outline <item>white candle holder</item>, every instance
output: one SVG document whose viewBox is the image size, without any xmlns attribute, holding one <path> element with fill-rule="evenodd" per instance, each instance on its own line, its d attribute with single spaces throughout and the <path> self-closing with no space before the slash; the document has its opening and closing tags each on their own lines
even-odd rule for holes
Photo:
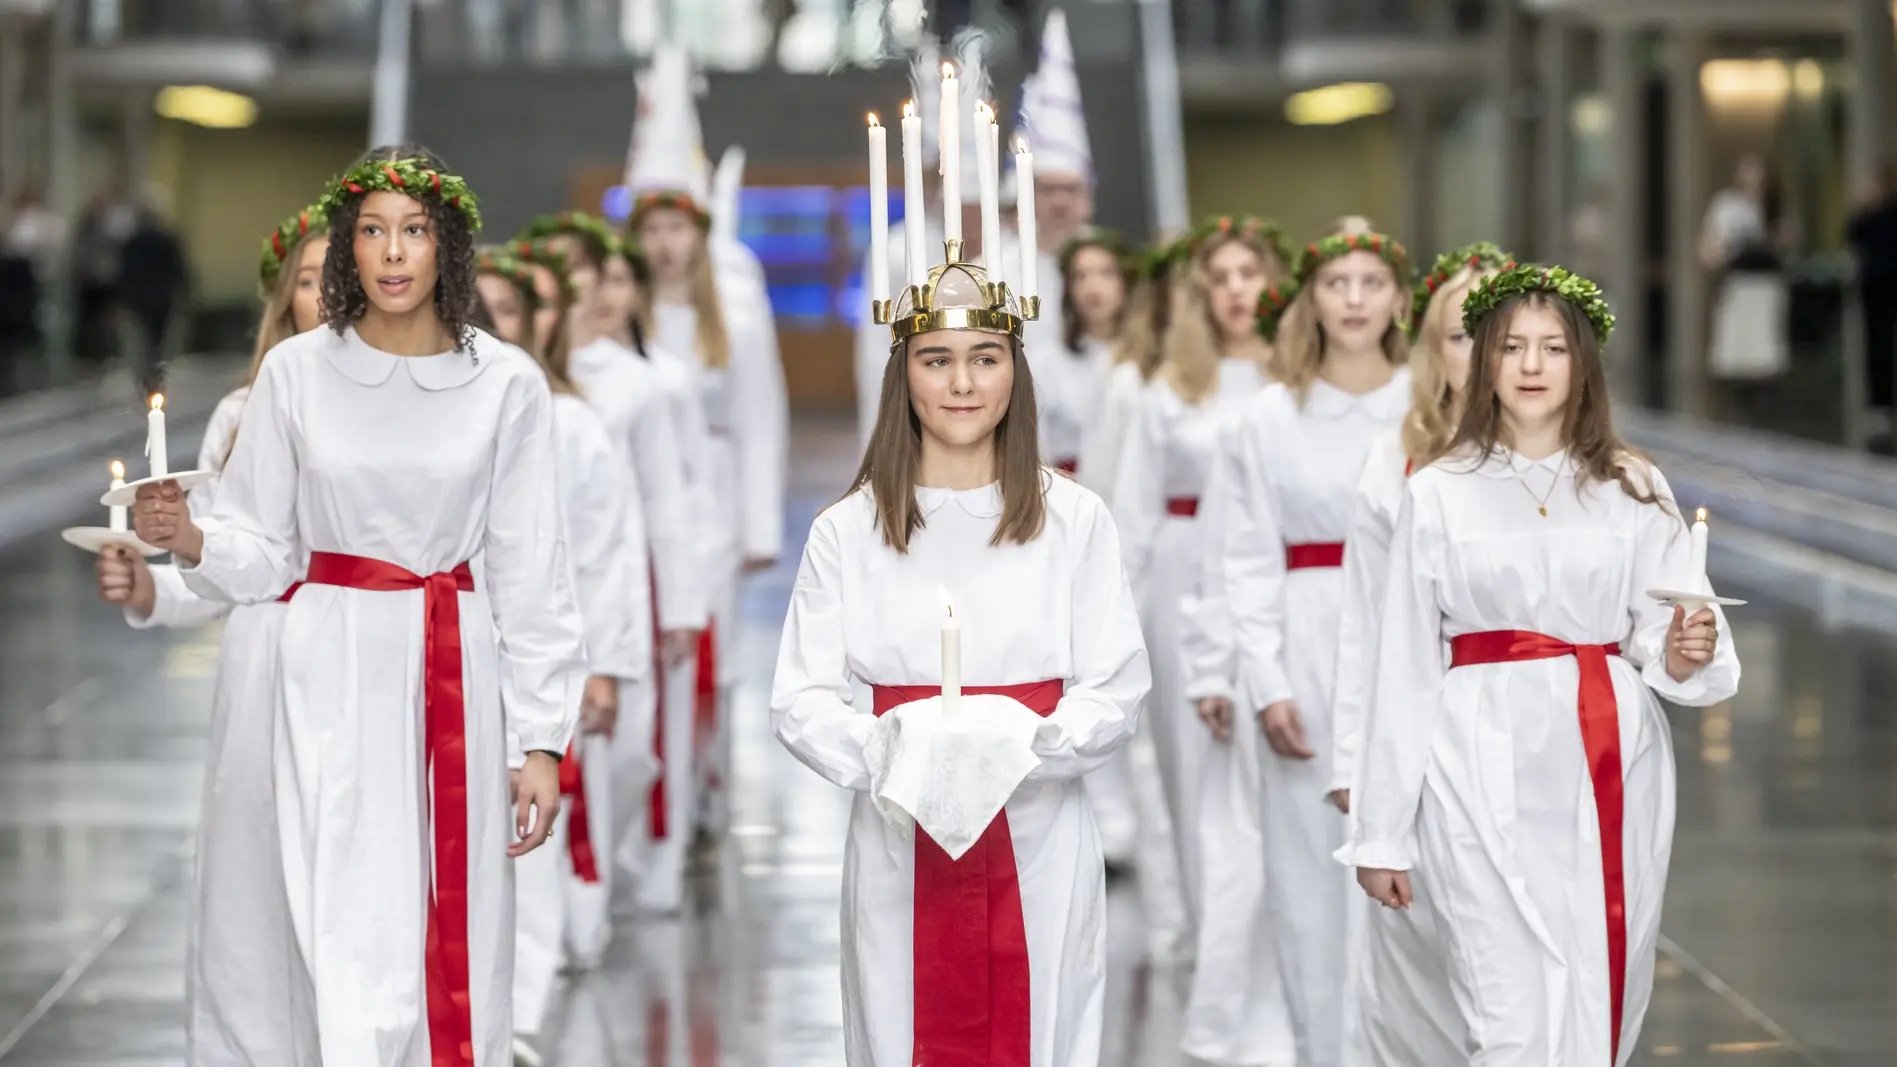
<svg viewBox="0 0 1897 1067">
<path fill-rule="evenodd" d="M 131 531 L 114 530 L 107 527 L 80 526 L 67 528 L 61 531 L 61 537 L 69 544 L 95 554 L 101 553 L 105 548 L 115 545 L 123 546 L 147 558 L 162 555 L 166 550 L 144 543 Z"/>
<path fill-rule="evenodd" d="M 135 502 L 137 490 L 143 486 L 176 481 L 181 491 L 187 492 L 210 481 L 214 476 L 214 472 L 193 470 L 169 473 L 161 476 L 149 476 L 108 491 L 100 500 L 101 505 L 112 507 L 129 506 Z"/>
<path fill-rule="evenodd" d="M 1646 592 L 1650 598 L 1665 604 L 1676 604 L 1685 608 L 1689 615 L 1710 606 L 1716 605 L 1721 607 L 1742 606 L 1749 602 L 1745 600 L 1719 596 L 1708 593 L 1661 589 L 1654 589 Z"/>
</svg>

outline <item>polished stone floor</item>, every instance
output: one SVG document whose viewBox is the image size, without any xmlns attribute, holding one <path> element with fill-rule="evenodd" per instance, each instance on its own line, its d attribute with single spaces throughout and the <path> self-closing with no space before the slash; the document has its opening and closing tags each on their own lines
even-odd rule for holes
<svg viewBox="0 0 1897 1067">
<path fill-rule="evenodd" d="M 1735 611 L 1732 624 L 1746 663 L 1746 692 L 1731 705 L 1674 717 L 1681 781 L 1679 831 L 1658 989 L 1636 1062 L 1649 1065 L 1897 1065 L 1897 639 L 1827 631 L 1799 612 L 1762 602 Z M 216 634 L 135 634 L 89 596 L 89 558 L 45 536 L 0 552 L 0 1065 L 7 1067 L 167 1067 L 181 1062 L 183 919 Z M 837 910 L 845 797 L 783 754 L 768 735 L 762 703 L 794 558 L 748 590 L 735 829 L 717 866 L 701 883 L 697 920 L 624 928 L 605 967 L 570 990 L 549 1045 L 558 1067 L 745 1064 L 796 1067 L 841 1064 Z M 1113 897 L 1111 1048 L 1114 1067 L 1172 1067 L 1181 975 L 1141 964 L 1139 909 L 1124 890 Z M 800 427 L 790 530 L 800 531 L 846 480 L 854 437 L 845 427 Z"/>
</svg>

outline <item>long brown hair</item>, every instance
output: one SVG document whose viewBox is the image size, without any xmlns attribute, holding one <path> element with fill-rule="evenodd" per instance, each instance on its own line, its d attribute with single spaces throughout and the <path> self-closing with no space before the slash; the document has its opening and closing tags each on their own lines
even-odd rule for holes
<svg viewBox="0 0 1897 1067">
<path fill-rule="evenodd" d="M 1577 494 L 1590 483 L 1615 483 L 1631 498 L 1645 504 L 1660 504 L 1645 473 L 1647 459 L 1620 439 L 1614 429 L 1601 347 L 1586 316 L 1571 302 L 1546 293 L 1532 292 L 1505 299 L 1477 324 L 1463 414 L 1444 454 L 1467 452 L 1476 464 L 1509 443 L 1496 384 L 1509 330 L 1518 311 L 1527 306 L 1551 310 L 1559 317 L 1569 349 L 1572 372 L 1561 433 L 1575 471 Z"/>
<path fill-rule="evenodd" d="M 1224 354 L 1224 344 L 1212 312 L 1208 265 L 1213 254 L 1231 242 L 1241 244 L 1256 254 L 1268 285 L 1283 284 L 1289 273 L 1276 251 L 1261 236 L 1235 231 L 1206 238 L 1183 271 L 1180 314 L 1171 320 L 1161 343 L 1161 363 L 1159 372 L 1185 402 L 1196 405 L 1212 393 L 1218 382 L 1218 365 Z M 1259 370 L 1269 374 L 1272 349 L 1266 345 Z"/>
<path fill-rule="evenodd" d="M 914 410 L 908 370 L 909 341 L 896 348 L 886 364 L 877 419 L 850 493 L 868 488 L 874 503 L 877 524 L 885 544 L 900 554 L 906 554 L 911 538 L 926 522 L 916 498 L 916 478 L 921 459 L 921 424 Z M 1026 544 L 1039 537 L 1044 527 L 1046 479 L 1054 476 L 1042 468 L 1038 440 L 1038 414 L 1032 375 L 1018 339 L 1009 340 L 1014 377 L 1008 407 L 994 431 L 995 470 L 1004 505 L 990 544 Z"/>
<path fill-rule="evenodd" d="M 526 348 L 547 375 L 550 389 L 556 393 L 583 395 L 570 376 L 570 336 L 568 326 L 572 301 L 572 291 L 564 274 L 563 261 L 558 252 L 538 242 L 517 243 L 508 247 L 522 254 L 522 262 L 530 268 L 548 271 L 555 278 L 555 304 L 556 314 L 552 335 L 543 352 L 538 344 L 532 321 L 532 311 L 528 312 Z M 527 307 L 538 308 L 539 300 L 537 289 Z"/>
<path fill-rule="evenodd" d="M 1177 269 L 1170 267 L 1141 281 L 1129 297 L 1120 338 L 1114 347 L 1112 364 L 1131 363 L 1138 371 L 1142 381 L 1150 381 L 1161 362 L 1163 354 L 1162 344 L 1171 318 Z"/>
<path fill-rule="evenodd" d="M 1416 470 L 1422 468 L 1444 453 L 1457 428 L 1456 389 L 1449 379 L 1441 352 L 1453 327 L 1459 325 L 1460 300 L 1480 279 L 1496 272 L 1463 267 L 1440 286 L 1429 303 L 1410 356 L 1411 378 L 1411 406 L 1401 426 L 1402 447 Z"/>
<path fill-rule="evenodd" d="M 1290 387 L 1302 402 L 1321 371 L 1326 342 L 1315 303 L 1316 284 L 1306 284 L 1300 290 L 1281 320 L 1273 349 L 1272 378 Z M 1392 266 L 1393 283 L 1398 293 L 1397 308 L 1380 341 L 1387 361 L 1394 366 L 1402 366 L 1408 359 L 1408 341 L 1401 325 L 1409 320 L 1410 291 Z"/>
<path fill-rule="evenodd" d="M 1064 345 L 1071 352 L 1079 352 L 1085 328 L 1073 293 L 1074 269 L 1080 253 L 1088 249 L 1099 249 L 1112 257 L 1118 266 L 1122 284 L 1122 300 L 1113 322 L 1115 342 L 1124 331 L 1136 284 L 1136 276 L 1130 252 L 1123 239 L 1111 231 L 1094 229 L 1070 240 L 1061 250 L 1059 260 L 1062 287 L 1061 334 Z"/>
</svg>

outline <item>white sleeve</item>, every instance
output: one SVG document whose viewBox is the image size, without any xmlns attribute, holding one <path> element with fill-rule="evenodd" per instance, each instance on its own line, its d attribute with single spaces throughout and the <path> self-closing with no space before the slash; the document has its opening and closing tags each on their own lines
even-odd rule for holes
<svg viewBox="0 0 1897 1067">
<path fill-rule="evenodd" d="M 198 596 L 186 585 L 176 564 L 160 564 L 148 566 L 156 595 L 151 616 L 140 618 L 128 608 L 124 611 L 125 620 L 132 628 L 141 630 L 159 628 L 186 629 L 208 624 L 227 615 L 233 606 L 230 602 Z"/>
<path fill-rule="evenodd" d="M 507 723 L 524 750 L 565 753 L 576 725 L 586 667 L 581 622 L 563 528 L 551 395 L 544 381 L 522 377 L 509 383 L 498 430 L 483 549 L 488 592 L 498 640 L 502 704 Z"/>
<path fill-rule="evenodd" d="M 652 654 L 649 622 L 650 594 L 645 569 L 626 548 L 633 541 L 633 476 L 591 413 L 575 412 L 570 416 L 576 425 L 561 427 L 562 440 L 568 445 L 561 472 L 567 522 L 566 528 L 586 646 L 588 673 L 632 681 L 642 680 L 651 674 Z"/>
<path fill-rule="evenodd" d="M 864 759 L 864 746 L 874 729 L 875 717 L 852 707 L 852 687 L 845 646 L 844 607 L 841 594 L 841 544 L 833 519 L 820 515 L 810 530 L 785 619 L 772 687 L 771 718 L 773 733 L 796 758 L 839 787 L 868 791 L 871 776 Z"/>
<path fill-rule="evenodd" d="M 669 394 L 686 481 L 694 543 L 691 547 L 692 565 L 702 573 L 712 573 L 707 555 L 723 538 L 722 524 L 717 520 L 713 494 L 713 474 L 709 465 L 712 452 L 711 437 L 700 396 L 699 371 L 694 363 L 674 357 L 679 372 L 676 391 Z"/>
<path fill-rule="evenodd" d="M 1263 469 L 1263 458 L 1254 444 L 1259 429 L 1249 417 L 1236 427 L 1228 442 L 1233 451 L 1221 524 L 1220 555 L 1238 655 L 1238 699 L 1241 714 L 1253 714 L 1295 695 L 1283 662 L 1284 622 L 1285 547 Z"/>
<path fill-rule="evenodd" d="M 1376 500 L 1390 474 L 1373 461 L 1360 478 L 1352 521 L 1344 555 L 1344 585 L 1332 705 L 1332 771 L 1327 793 L 1352 788 L 1358 761 L 1362 723 L 1372 682 L 1369 665 L 1375 662 L 1375 643 L 1384 582 L 1387 576 L 1391 534 Z"/>
<path fill-rule="evenodd" d="M 1057 707 L 1041 725 L 1032 747 L 1041 760 L 1025 779 L 1031 782 L 1073 779 L 1096 769 L 1132 737 L 1151 686 L 1150 667 L 1131 587 L 1126 579 L 1117 532 L 1105 507 L 1090 499 L 1076 518 L 1071 618 L 1073 674 Z"/>
<path fill-rule="evenodd" d="M 1740 666 L 1721 607 L 1713 606 L 1719 634 L 1713 660 L 1683 682 L 1675 681 L 1667 671 L 1664 643 L 1674 609 L 1647 596 L 1647 590 L 1658 588 L 1685 589 L 1697 576 L 1691 575 L 1691 538 L 1666 480 L 1657 468 L 1650 468 L 1652 491 L 1663 504 L 1642 506 L 1639 540 L 1628 599 L 1632 606 L 1629 638 L 1624 647 L 1625 658 L 1642 670 L 1643 681 L 1659 695 L 1682 706 L 1705 707 L 1734 697 L 1740 681 Z"/>
<path fill-rule="evenodd" d="M 630 448 L 651 552 L 651 566 L 656 575 L 660 626 L 667 630 L 703 630 L 708 613 L 702 568 L 699 563 L 695 515 L 680 451 L 681 440 L 657 372 L 648 379 L 654 388 L 632 423 Z"/>
<path fill-rule="evenodd" d="M 1434 496 L 1426 497 L 1412 485 L 1394 534 L 1376 650 L 1376 671 L 1363 731 L 1361 765 L 1353 794 L 1349 839 L 1335 856 L 1348 866 L 1408 871 L 1414 864 L 1412 841 L 1431 745 L 1441 717 L 1440 694 L 1446 672 L 1439 584 L 1444 567 L 1444 533 Z"/>
<path fill-rule="evenodd" d="M 1078 473 L 1080 483 L 1099 494 L 1110 504 L 1117 477 L 1117 468 L 1127 425 L 1133 417 L 1142 388 L 1136 375 L 1118 373 L 1117 366 L 1110 374 L 1097 415 L 1084 429 Z"/>
<path fill-rule="evenodd" d="M 299 537 L 296 505 L 299 477 L 287 398 L 282 395 L 281 360 L 267 355 L 252 388 L 243 429 L 219 475 L 211 517 L 217 521 L 201 525 L 203 545 L 198 566 L 179 569 L 186 585 L 201 597 L 239 603 L 256 603 L 278 598 L 300 575 L 297 570 Z"/>
<path fill-rule="evenodd" d="M 1143 600 L 1155 545 L 1166 511 L 1164 476 L 1169 428 L 1161 386 L 1154 385 L 1142 392 L 1134 405 L 1110 496 L 1111 510 L 1123 548 L 1127 576 L 1136 597 Z"/>
<path fill-rule="evenodd" d="M 1192 702 L 1211 697 L 1235 698 L 1236 651 L 1233 641 L 1233 625 L 1225 587 L 1222 552 L 1223 517 L 1229 509 L 1229 488 L 1235 419 L 1222 426 L 1196 519 L 1199 561 L 1195 588 L 1184 596 L 1181 606 L 1181 647 L 1185 697 Z"/>
<path fill-rule="evenodd" d="M 736 444 L 742 551 L 747 558 L 774 559 L 783 551 L 783 518 L 788 439 L 788 405 L 783 370 L 776 340 L 767 323 L 752 315 L 743 315 L 743 331 L 731 331 L 732 433 Z"/>
</svg>

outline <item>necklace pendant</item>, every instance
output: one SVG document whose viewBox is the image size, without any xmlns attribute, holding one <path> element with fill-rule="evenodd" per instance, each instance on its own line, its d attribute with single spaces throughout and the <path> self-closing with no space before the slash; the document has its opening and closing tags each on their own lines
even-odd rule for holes
<svg viewBox="0 0 1897 1067">
<path fill-rule="evenodd" d="M 1542 517 L 1546 517 L 1548 513 L 1546 506 L 1539 506 L 1538 509 L 1539 513 Z"/>
</svg>

